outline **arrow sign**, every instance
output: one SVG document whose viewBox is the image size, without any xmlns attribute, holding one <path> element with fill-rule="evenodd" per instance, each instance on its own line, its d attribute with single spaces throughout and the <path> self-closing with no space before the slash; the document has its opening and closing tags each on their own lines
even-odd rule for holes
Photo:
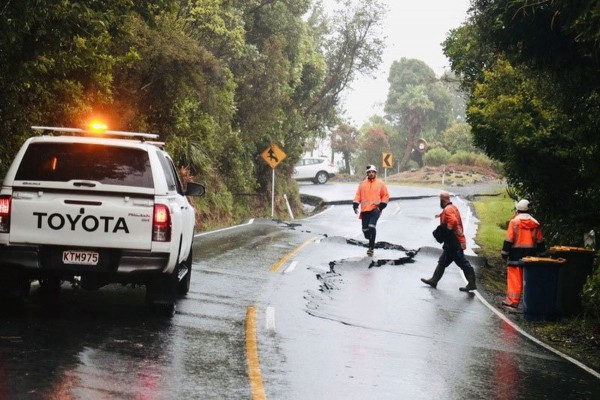
<svg viewBox="0 0 600 400">
<path fill-rule="evenodd" d="M 390 168 L 393 166 L 393 157 L 392 153 L 388 153 L 384 152 L 382 154 L 382 164 L 385 169 Z"/>
</svg>

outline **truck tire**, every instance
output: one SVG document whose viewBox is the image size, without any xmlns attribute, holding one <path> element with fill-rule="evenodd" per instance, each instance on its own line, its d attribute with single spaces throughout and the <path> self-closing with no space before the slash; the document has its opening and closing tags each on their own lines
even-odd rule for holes
<svg viewBox="0 0 600 400">
<path fill-rule="evenodd" d="M 163 316 L 170 316 L 174 315 L 177 296 L 178 284 L 178 268 L 175 268 L 171 274 L 161 274 L 150 279 L 146 284 L 146 302 L 153 313 Z"/>
<path fill-rule="evenodd" d="M 52 297 L 56 297 L 60 293 L 62 282 L 59 278 L 54 278 L 45 278 L 39 280 L 40 289 L 41 293 L 45 296 Z"/>
<path fill-rule="evenodd" d="M 26 299 L 29 295 L 31 285 L 31 281 L 26 277 L 20 274 L 14 275 L 0 275 L 0 295 L 3 301 L 6 300 L 12 305 L 21 308 L 24 304 Z"/>
</svg>

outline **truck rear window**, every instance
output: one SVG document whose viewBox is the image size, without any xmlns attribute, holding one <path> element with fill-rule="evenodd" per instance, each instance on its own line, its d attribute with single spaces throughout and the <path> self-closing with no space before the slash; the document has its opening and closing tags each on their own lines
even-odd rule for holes
<svg viewBox="0 0 600 400">
<path fill-rule="evenodd" d="M 148 155 L 146 151 L 133 148 L 109 146 L 98 144 L 70 143 L 32 143 L 28 147 L 16 174 L 15 180 L 65 182 L 73 180 L 85 180 L 96 181 L 104 184 L 129 186 L 149 188 L 153 188 L 153 179 Z"/>
</svg>

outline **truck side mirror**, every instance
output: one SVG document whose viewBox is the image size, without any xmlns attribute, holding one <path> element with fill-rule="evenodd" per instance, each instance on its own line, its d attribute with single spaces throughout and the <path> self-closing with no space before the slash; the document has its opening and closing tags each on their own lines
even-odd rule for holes
<svg viewBox="0 0 600 400">
<path fill-rule="evenodd" d="M 205 194 L 205 187 L 201 184 L 196 183 L 192 182 L 188 182 L 187 185 L 185 193 L 186 196 L 201 196 Z"/>
</svg>

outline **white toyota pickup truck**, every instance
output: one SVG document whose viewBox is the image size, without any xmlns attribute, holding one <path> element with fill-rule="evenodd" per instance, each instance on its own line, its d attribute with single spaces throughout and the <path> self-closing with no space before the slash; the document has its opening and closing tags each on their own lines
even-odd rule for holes
<svg viewBox="0 0 600 400">
<path fill-rule="evenodd" d="M 189 182 L 184 190 L 171 157 L 165 152 L 161 143 L 153 142 L 157 135 L 103 130 L 100 136 L 95 132 L 74 128 L 32 127 L 39 130 L 60 132 L 58 136 L 46 135 L 29 138 L 21 147 L 7 173 L 0 191 L 0 289 L 22 298 L 29 293 L 31 282 L 37 280 L 45 293 L 56 294 L 65 280 L 92 291 L 110 283 L 145 285 L 147 302 L 153 307 L 170 313 L 174 311 L 177 296 L 188 293 L 190 283 L 195 212 L 187 197 L 204 195 L 204 186 Z"/>
</svg>

